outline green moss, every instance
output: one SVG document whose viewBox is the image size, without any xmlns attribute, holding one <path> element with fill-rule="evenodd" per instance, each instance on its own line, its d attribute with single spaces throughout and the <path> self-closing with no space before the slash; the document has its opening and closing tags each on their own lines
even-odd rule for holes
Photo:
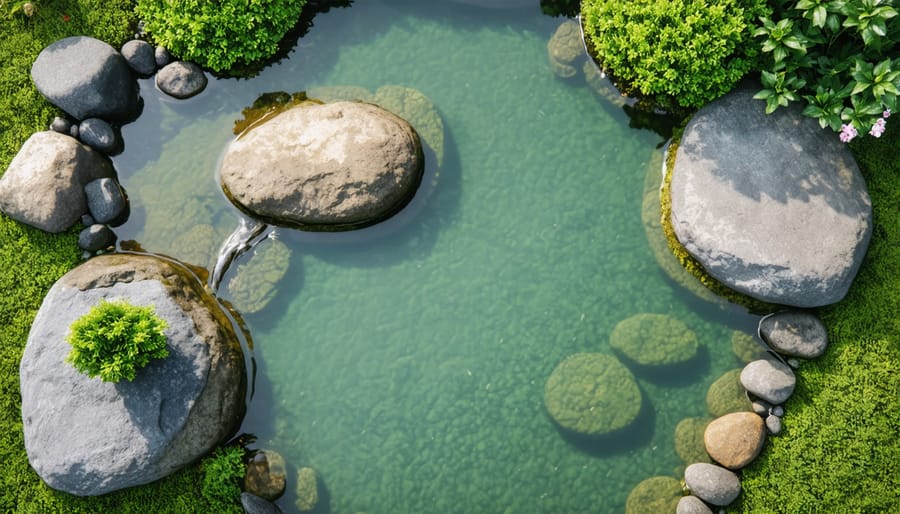
<svg viewBox="0 0 900 514">
<path fill-rule="evenodd" d="M 667 315 L 644 313 L 627 318 L 616 325 L 610 337 L 610 346 L 635 363 L 642 366 L 663 366 L 683 363 L 695 357 L 699 348 L 699 344 L 695 333 L 679 320 Z"/>
<path fill-rule="evenodd" d="M 820 311 L 820 317 L 828 328 L 830 345 L 824 356 L 803 365 L 793 397 L 787 402 L 782 436 L 771 438 L 768 448 L 758 460 L 743 471 L 744 495 L 730 511 L 748 513 L 789 512 L 834 512 L 851 513 L 896 512 L 900 495 L 900 475 L 894 472 L 900 459 L 900 376 L 897 372 L 900 367 L 900 274 L 900 161 L 896 152 L 900 145 L 900 131 L 891 126 L 881 139 L 865 138 L 851 147 L 866 180 L 873 205 L 874 230 L 869 250 L 853 285 L 843 301 Z"/>
<path fill-rule="evenodd" d="M 202 495 L 213 509 L 209 512 L 240 514 L 243 510 L 237 500 L 241 493 L 240 484 L 246 469 L 244 461 L 245 452 L 241 446 L 226 446 L 218 449 L 210 456 L 203 460 L 201 466 L 203 472 Z"/>
</svg>

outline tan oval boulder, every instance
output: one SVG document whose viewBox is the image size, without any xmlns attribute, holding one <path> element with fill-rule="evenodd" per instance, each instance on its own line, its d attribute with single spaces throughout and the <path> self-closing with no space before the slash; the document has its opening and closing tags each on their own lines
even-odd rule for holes
<svg viewBox="0 0 900 514">
<path fill-rule="evenodd" d="M 707 453 L 717 462 L 727 468 L 734 470 L 742 468 L 748 464 L 759 455 L 765 440 L 766 429 L 761 417 L 751 412 L 735 412 L 717 418 L 708 425 L 704 434 L 704 441 Z"/>
</svg>

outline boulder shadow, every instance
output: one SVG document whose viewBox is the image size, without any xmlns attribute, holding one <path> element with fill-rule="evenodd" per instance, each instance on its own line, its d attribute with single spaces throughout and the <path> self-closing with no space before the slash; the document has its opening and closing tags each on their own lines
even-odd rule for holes
<svg viewBox="0 0 900 514">
<path fill-rule="evenodd" d="M 694 356 L 689 360 L 679 363 L 667 365 L 643 365 L 636 362 L 614 348 L 613 353 L 632 371 L 637 378 L 657 385 L 671 387 L 685 387 L 695 383 L 709 372 L 710 364 L 710 355 L 707 346 L 701 345 Z"/>
<path fill-rule="evenodd" d="M 624 454 L 642 447 L 650 443 L 655 430 L 656 412 L 645 391 L 641 388 L 642 407 L 634 421 L 629 425 L 623 428 L 601 436 L 592 436 L 574 432 L 559 425 L 551 418 L 551 421 L 564 440 L 577 450 L 593 457 L 604 458 Z"/>
</svg>

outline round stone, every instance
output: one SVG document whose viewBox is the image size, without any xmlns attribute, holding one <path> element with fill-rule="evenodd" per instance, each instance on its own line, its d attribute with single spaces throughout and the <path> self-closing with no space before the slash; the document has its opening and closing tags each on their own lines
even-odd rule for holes
<svg viewBox="0 0 900 514">
<path fill-rule="evenodd" d="M 157 68 L 162 68 L 171 62 L 172 56 L 165 47 L 161 46 L 157 46 L 154 50 L 154 57 Z"/>
<path fill-rule="evenodd" d="M 666 315 L 645 313 L 630 317 L 618 323 L 610 336 L 610 347 L 622 354 L 629 360 L 641 366 L 660 366 L 680 364 L 688 361 L 696 356 L 699 346 L 696 335 L 682 321 Z"/>
<path fill-rule="evenodd" d="M 761 400 L 757 400 L 752 402 L 752 409 L 754 413 L 760 416 L 764 417 L 768 415 L 770 411 L 771 407 L 767 402 Z"/>
<path fill-rule="evenodd" d="M 675 513 L 678 514 L 713 514 L 713 511 L 701 500 L 695 496 L 684 496 L 679 501 Z"/>
<path fill-rule="evenodd" d="M 89 118 L 82 121 L 78 126 L 80 141 L 96 150 L 105 153 L 112 153 L 116 148 L 118 142 L 115 131 L 111 125 L 103 120 L 98 118 Z"/>
<path fill-rule="evenodd" d="M 339 102 L 328 104 L 306 102 L 286 110 L 244 132 L 230 144 L 223 157 L 219 175 L 224 192 L 234 204 L 252 218 L 272 224 L 314 231 L 336 231 L 360 228 L 389 218 L 409 202 L 419 185 L 424 169 L 423 151 L 417 133 L 406 121 L 378 106 L 354 102 Z"/>
<path fill-rule="evenodd" d="M 259 450 L 247 465 L 244 480 L 244 490 L 254 495 L 267 500 L 275 500 L 282 496 L 286 487 L 286 471 L 285 462 L 282 456 L 276 452 L 269 450 Z"/>
<path fill-rule="evenodd" d="M 781 362 L 769 359 L 761 359 L 748 364 L 740 373 L 740 382 L 748 392 L 772 404 L 781 404 L 789 398 L 795 388 L 796 378 L 791 368 Z"/>
<path fill-rule="evenodd" d="M 72 124 L 69 120 L 63 117 L 58 116 L 54 118 L 49 127 L 49 129 L 62 134 L 68 134 L 70 130 Z"/>
<path fill-rule="evenodd" d="M 121 53 L 130 67 L 140 76 L 147 77 L 153 74 L 156 70 L 156 62 L 154 54 L 154 49 L 150 44 L 145 41 L 139 40 L 130 40 L 123 45 L 121 49 Z"/>
<path fill-rule="evenodd" d="M 276 505 L 264 499 L 247 492 L 243 492 L 241 495 L 241 504 L 246 514 L 282 514 L 282 510 Z"/>
<path fill-rule="evenodd" d="M 766 417 L 765 422 L 766 427 L 772 435 L 778 435 L 782 430 L 782 418 L 773 414 Z"/>
<path fill-rule="evenodd" d="M 706 463 L 696 463 L 687 467 L 685 471 L 685 482 L 692 494 L 707 503 L 717 506 L 726 506 L 735 500 L 741 492 L 740 480 L 736 474 L 720 466 Z"/>
<path fill-rule="evenodd" d="M 765 428 L 762 417 L 752 412 L 737 412 L 724 415 L 711 422 L 705 431 L 704 438 L 706 451 L 716 462 L 732 470 L 743 468 L 759 455 L 765 440 Z"/>
<path fill-rule="evenodd" d="M 782 417 L 784 413 L 784 410 L 782 406 L 778 405 L 773 407 L 772 408 L 770 412 L 771 414 L 778 417 Z"/>
<path fill-rule="evenodd" d="M 708 418 L 695 417 L 682 419 L 675 428 L 674 443 L 676 452 L 686 465 L 698 462 L 711 462 L 710 457 L 706 450 L 704 439 L 704 433 L 710 421 Z"/>
<path fill-rule="evenodd" d="M 562 428 L 578 434 L 593 436 L 601 436 L 626 428 L 637 418 L 642 406 L 642 395 L 632 373 L 613 356 L 595 353 L 578 353 L 568 357 L 555 368 L 545 384 L 544 395 L 545 405 L 552 419 Z"/>
<path fill-rule="evenodd" d="M 557 29 L 551 37 L 548 43 L 548 57 L 551 68 L 556 75 L 562 78 L 569 78 L 574 76 L 578 70 L 579 59 L 585 55 L 584 47 L 582 42 L 580 26 L 574 21 L 566 19 Z"/>
<path fill-rule="evenodd" d="M 708 412 L 715 417 L 719 417 L 732 412 L 748 411 L 752 410 L 751 402 L 747 397 L 746 392 L 740 382 L 741 369 L 734 369 L 727 372 L 714 382 L 710 386 L 707 393 L 706 401 Z"/>
<path fill-rule="evenodd" d="M 97 223 L 106 224 L 112 226 L 118 226 L 126 222 L 130 212 L 127 195 L 117 180 L 113 178 L 100 178 L 87 183 L 84 187 L 85 196 L 89 213 Z"/>
<path fill-rule="evenodd" d="M 79 233 L 78 244 L 80 248 L 89 252 L 94 252 L 111 247 L 115 244 L 117 237 L 113 231 L 105 225 L 99 224 L 94 224 L 85 228 Z"/>
<path fill-rule="evenodd" d="M 682 495 L 682 487 L 680 481 L 672 477 L 656 476 L 644 480 L 632 489 L 626 501 L 626 514 L 655 514 L 674 511 Z"/>
<path fill-rule="evenodd" d="M 175 61 L 160 69 L 156 76 L 156 84 L 158 88 L 168 95 L 177 98 L 182 99 L 191 97 L 203 91 L 207 84 L 208 80 L 200 67 L 193 62 Z"/>
<path fill-rule="evenodd" d="M 264 241 L 255 248 L 253 258 L 242 262 L 237 268 L 233 276 L 227 283 L 228 295 L 234 306 L 242 313 L 252 313 L 261 311 L 272 299 L 278 290 L 278 286 L 290 266 L 291 252 L 285 244 L 275 239 L 270 239 Z"/>
<path fill-rule="evenodd" d="M 314 510 L 318 502 L 318 481 L 316 472 L 311 468 L 305 467 L 298 470 L 298 480 L 296 488 L 296 496 L 295 505 L 300 512 L 306 512 Z"/>
<path fill-rule="evenodd" d="M 828 343 L 828 337 L 826 327 L 817 317 L 809 313 L 798 311 L 789 311 L 773 314 L 762 318 L 759 323 L 759 334 L 774 350 L 783 355 L 807 359 L 811 359 L 821 356 L 826 350 Z"/>
</svg>

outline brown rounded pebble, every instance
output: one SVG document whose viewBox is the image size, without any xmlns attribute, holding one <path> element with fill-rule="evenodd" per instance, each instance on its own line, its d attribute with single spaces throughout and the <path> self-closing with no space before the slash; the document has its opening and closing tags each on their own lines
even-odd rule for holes
<svg viewBox="0 0 900 514">
<path fill-rule="evenodd" d="M 737 412 L 725 415 L 711 422 L 704 433 L 704 440 L 707 452 L 715 461 L 728 468 L 734 470 L 744 467 L 759 455 L 765 440 L 766 431 L 764 422 L 759 415 L 749 412 Z"/>
</svg>

